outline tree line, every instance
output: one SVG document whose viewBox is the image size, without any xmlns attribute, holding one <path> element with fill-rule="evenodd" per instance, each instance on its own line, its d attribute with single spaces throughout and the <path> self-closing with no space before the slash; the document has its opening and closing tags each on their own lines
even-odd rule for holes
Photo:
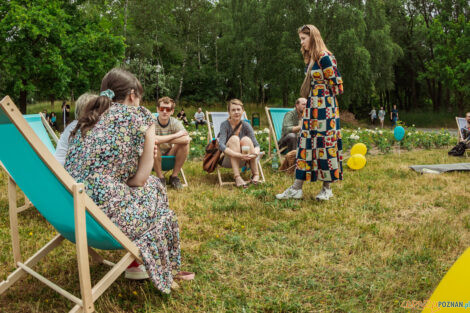
<svg viewBox="0 0 470 313">
<path fill-rule="evenodd" d="M 261 0 L 60 0 L 2 0 L 0 7 L 0 93 L 12 95 L 25 113 L 27 103 L 38 100 L 72 99 L 86 91 L 99 89 L 101 77 L 113 66 L 122 66 L 136 74 L 144 86 L 146 101 L 154 101 L 162 95 L 167 95 L 186 105 L 205 103 L 221 103 L 235 96 L 245 102 L 290 106 L 298 95 L 305 67 L 301 57 L 297 29 L 304 24 L 313 24 L 319 28 L 329 49 L 335 54 L 344 82 L 345 93 L 340 98 L 340 107 L 364 115 L 372 106 L 389 108 L 394 104 L 405 110 L 443 110 L 462 111 L 470 107 L 470 42 L 469 1 L 463 0 Z"/>
</svg>

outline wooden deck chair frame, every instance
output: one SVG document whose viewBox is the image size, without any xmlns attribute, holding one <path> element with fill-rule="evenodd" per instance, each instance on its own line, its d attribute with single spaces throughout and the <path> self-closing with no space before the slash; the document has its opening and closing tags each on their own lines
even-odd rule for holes
<svg viewBox="0 0 470 313">
<path fill-rule="evenodd" d="M 456 117 L 457 129 L 458 135 L 457 133 L 458 141 L 459 142 L 464 139 L 461 132 L 461 126 L 459 120 L 462 120 L 466 122 L 464 117 Z M 468 158 L 470 155 L 470 149 L 466 149 L 464 154 L 466 155 L 464 156 Z"/>
<path fill-rule="evenodd" d="M 280 162 L 282 161 L 282 155 L 281 153 L 287 149 L 287 145 L 281 149 L 279 149 L 279 147 L 278 142 L 280 138 L 277 138 L 276 132 L 274 126 L 272 119 L 270 109 L 271 111 L 271 108 L 266 106 L 265 109 L 266 115 L 268 120 L 270 132 L 268 141 L 269 145 L 269 158 L 265 161 L 267 162 L 272 159 L 271 152 L 271 138 L 273 139 L 277 154 Z"/>
<path fill-rule="evenodd" d="M 58 139 L 56 135 L 45 118 L 42 112 L 40 112 L 39 115 L 41 119 L 41 121 L 45 129 L 51 138 L 52 138 L 56 145 L 57 145 L 58 141 Z M 24 203 L 21 207 L 17 207 L 17 212 L 19 213 L 24 211 L 34 206 L 28 198 L 23 193 L 24 199 Z M 1 162 L 0 161 L 0 166 L 6 173 L 9 177 L 11 180 L 11 176 Z M 8 191 L 10 192 L 11 189 L 9 187 Z M 16 190 L 15 193 L 16 195 Z"/>
<path fill-rule="evenodd" d="M 76 247 L 81 297 L 77 297 L 52 282 L 33 270 L 32 267 L 44 258 L 47 254 L 60 245 L 65 238 L 61 233 L 57 235 L 28 259 L 23 262 L 20 247 L 18 224 L 18 209 L 16 205 L 16 183 L 10 175 L 8 186 L 10 225 L 10 231 L 12 240 L 13 254 L 16 270 L 8 276 L 6 280 L 0 283 L 0 295 L 6 291 L 17 281 L 29 274 L 74 303 L 75 305 L 70 312 L 94 312 L 94 303 L 103 293 L 125 270 L 134 260 L 142 262 L 139 249 L 97 206 L 84 191 L 84 185 L 75 181 L 57 161 L 28 124 L 11 99 L 7 96 L 0 101 L 0 108 L 8 119 L 13 123 L 21 135 L 54 177 L 59 181 L 73 199 L 75 232 L 74 238 Z M 87 222 L 90 218 L 102 227 L 126 253 L 116 264 L 105 260 L 88 244 L 87 231 Z M 112 267 L 95 286 L 91 285 L 89 262 L 89 255 L 95 260 Z M 4 162 L 7 171 L 9 166 Z"/>
<path fill-rule="evenodd" d="M 169 169 L 165 170 L 164 169 L 164 159 L 170 159 L 171 157 L 175 158 L 175 156 L 162 156 L 162 170 L 164 173 L 164 175 L 166 175 L 170 172 L 169 171 L 173 169 L 173 167 Z M 188 182 L 184 173 L 183 167 L 182 169 L 181 167 L 180 173 L 183 179 L 183 181 L 182 186 L 185 187 L 189 186 Z M 155 118 L 155 120 L 158 116 L 158 113 L 153 113 L 153 115 Z M 173 162 L 174 165 L 174 159 L 172 162 Z"/>
<path fill-rule="evenodd" d="M 208 135 L 207 140 L 208 138 L 208 143 L 213 139 L 211 138 L 215 138 L 216 134 L 213 134 L 210 117 L 212 112 L 210 112 L 206 111 L 206 120 L 208 121 L 206 124 L 208 128 Z M 229 185 L 234 185 L 235 183 L 234 181 L 230 182 L 226 182 L 222 180 L 222 174 L 220 170 L 220 166 L 217 166 L 217 172 L 219 184 L 220 186 Z M 258 158 L 257 163 L 261 179 L 260 182 L 265 182 L 265 178 L 262 166 L 260 161 Z M 246 118 L 246 114 L 245 112 L 245 116 Z"/>
</svg>

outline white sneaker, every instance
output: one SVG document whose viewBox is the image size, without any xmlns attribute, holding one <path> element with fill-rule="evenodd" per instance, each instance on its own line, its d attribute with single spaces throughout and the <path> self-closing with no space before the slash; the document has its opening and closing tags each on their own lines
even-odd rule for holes
<svg viewBox="0 0 470 313">
<path fill-rule="evenodd" d="M 302 199 L 303 195 L 302 189 L 297 190 L 292 188 L 292 186 L 291 186 L 282 193 L 276 195 L 276 198 L 281 200 L 282 199 L 292 199 L 290 198 L 297 199 Z"/>
<path fill-rule="evenodd" d="M 331 189 L 322 188 L 320 192 L 316 197 L 317 200 L 326 201 L 328 201 L 332 196 L 333 198 L 333 194 Z"/>
<path fill-rule="evenodd" d="M 135 267 L 127 268 L 125 271 L 125 278 L 133 280 L 141 280 L 150 278 L 144 266 L 142 264 L 137 267 Z"/>
</svg>

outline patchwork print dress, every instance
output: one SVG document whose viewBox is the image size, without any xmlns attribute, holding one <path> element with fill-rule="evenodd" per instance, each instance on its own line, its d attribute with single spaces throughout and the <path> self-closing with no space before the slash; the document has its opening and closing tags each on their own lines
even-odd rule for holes
<svg viewBox="0 0 470 313">
<path fill-rule="evenodd" d="M 306 107 L 303 114 L 302 127 L 297 144 L 297 156 L 295 178 L 306 181 L 319 181 L 331 182 L 342 180 L 343 175 L 342 170 L 342 144 L 340 126 L 339 110 L 335 96 L 343 93 L 343 82 L 337 67 L 337 63 L 335 58 L 331 53 L 324 51 L 321 55 L 320 60 L 313 65 L 311 71 L 312 76 L 310 92 Z"/>
<path fill-rule="evenodd" d="M 153 116 L 146 108 L 129 106 L 115 102 L 100 118 L 93 128 L 89 130 L 84 138 L 79 130 L 70 140 L 65 166 L 66 170 L 79 182 L 83 182 L 87 193 L 107 216 L 136 244 L 140 251 L 147 271 L 155 286 L 164 293 L 169 293 L 171 284 L 173 280 L 173 273 L 179 269 L 180 263 L 180 252 L 179 229 L 177 219 L 173 211 L 169 207 L 166 191 L 159 180 L 151 175 L 143 187 L 129 187 L 126 183 L 130 177 L 135 176 L 138 166 L 139 158 L 143 151 L 146 130 L 155 122 Z"/>
</svg>

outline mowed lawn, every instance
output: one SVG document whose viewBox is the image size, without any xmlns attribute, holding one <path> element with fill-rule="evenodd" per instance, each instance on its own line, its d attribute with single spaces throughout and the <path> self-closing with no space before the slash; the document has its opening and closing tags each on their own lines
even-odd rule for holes
<svg viewBox="0 0 470 313">
<path fill-rule="evenodd" d="M 196 272 L 196 280 L 181 283 L 181 289 L 168 296 L 160 294 L 149 281 L 137 282 L 119 278 L 96 303 L 97 312 L 409 312 L 399 306 L 406 300 L 426 300 L 454 262 L 470 244 L 470 173 L 429 174 L 421 175 L 409 170 L 408 165 L 465 162 L 463 158 L 449 158 L 445 150 L 421 150 L 396 154 L 367 156 L 368 163 L 364 169 L 355 172 L 345 168 L 344 182 L 333 186 L 334 198 L 328 202 L 315 202 L 314 197 L 320 188 L 320 183 L 305 184 L 304 200 L 277 201 L 274 196 L 292 183 L 292 177 L 265 169 L 267 183 L 244 190 L 233 187 L 218 188 L 216 175 L 203 173 L 200 162 L 189 162 L 184 167 L 190 186 L 180 193 L 169 189 L 170 206 L 178 214 L 181 231 L 183 269 Z M 25 278 L 0 297 L 0 312 L 66 312 L 73 304 L 33 278 Z M 40 273 L 77 295 L 79 291 L 74 245 L 66 243 L 36 267 Z M 54 236 L 54 231 L 33 208 L 20 215 L 22 251 L 27 258 Z M 2 281 L 14 269 L 10 243 L 6 176 L 2 171 L 0 178 L 0 277 Z M 106 270 L 107 266 L 91 263 L 92 278 L 95 283 Z M 122 252 L 103 252 L 110 260 L 117 260 Z M 51 206 L 55 197 L 50 195 Z"/>
</svg>

